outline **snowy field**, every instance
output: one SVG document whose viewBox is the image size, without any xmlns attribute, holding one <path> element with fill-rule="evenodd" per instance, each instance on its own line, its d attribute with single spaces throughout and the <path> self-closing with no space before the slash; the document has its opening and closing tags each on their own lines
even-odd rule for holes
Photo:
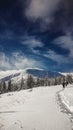
<svg viewBox="0 0 73 130">
<path fill-rule="evenodd" d="M 35 88 L 31 90 L 22 90 L 17 92 L 13 92 L 1 95 L 0 96 L 0 130 L 72 130 L 72 121 L 71 123 L 67 115 L 61 112 L 57 103 L 56 96 L 58 95 L 56 95 L 58 91 L 62 90 L 62 86 L 53 86 L 51 87 L 43 87 Z"/>
<path fill-rule="evenodd" d="M 60 96 L 63 104 L 65 105 L 69 112 L 70 111 L 72 114 L 73 112 L 73 85 L 68 85 L 65 89 L 65 90 L 60 92 Z"/>
</svg>

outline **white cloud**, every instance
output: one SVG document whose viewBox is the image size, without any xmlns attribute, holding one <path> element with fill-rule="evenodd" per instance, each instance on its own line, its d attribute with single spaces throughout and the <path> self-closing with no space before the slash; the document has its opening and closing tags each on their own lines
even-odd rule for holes
<svg viewBox="0 0 73 130">
<path fill-rule="evenodd" d="M 40 50 L 36 50 L 32 48 L 31 49 L 31 50 L 34 54 L 41 55 L 40 52 Z"/>
<path fill-rule="evenodd" d="M 65 63 L 63 64 L 68 63 L 69 63 L 68 59 L 65 57 L 61 55 L 56 53 L 55 51 L 51 50 L 50 50 L 45 54 L 44 55 L 44 56 L 58 63 L 59 64 Z"/>
<path fill-rule="evenodd" d="M 39 50 L 34 50 L 32 47 L 32 51 L 35 55 L 36 54 L 40 56 L 43 56 L 56 62 L 59 64 L 65 63 L 69 63 L 70 60 L 66 57 L 55 52 L 56 51 L 50 50 L 42 54 L 41 53 Z"/>
<path fill-rule="evenodd" d="M 7 68 L 5 69 L 10 69 L 11 67 L 9 60 L 9 59 L 4 53 L 0 52 L 0 69 Z"/>
<path fill-rule="evenodd" d="M 72 58 L 73 58 L 73 38 L 69 35 L 65 35 L 67 36 L 62 36 L 58 38 L 54 41 L 55 43 L 56 44 L 65 49 L 69 50 L 70 52 L 69 57 Z"/>
<path fill-rule="evenodd" d="M 19 69 L 22 68 L 22 69 L 25 68 L 30 67 L 34 67 L 38 65 L 36 64 L 38 64 L 36 60 L 29 58 L 28 58 L 25 56 L 18 53 L 14 53 L 13 55 L 13 59 L 15 68 Z"/>
<path fill-rule="evenodd" d="M 58 2 L 61 0 L 30 0 L 30 1 L 26 9 L 26 13 L 25 11 L 27 17 L 29 18 L 27 19 L 35 20 L 39 18 L 46 20 L 48 20 L 48 23 L 50 21 L 52 14 L 55 10 L 58 4 Z"/>
<path fill-rule="evenodd" d="M 37 40 L 34 38 L 30 38 L 32 37 L 28 38 L 21 43 L 24 45 L 26 45 L 31 48 L 39 47 L 43 47 L 43 43 L 41 41 Z"/>
<path fill-rule="evenodd" d="M 18 52 L 13 53 L 11 57 L 6 56 L 5 53 L 1 53 L 0 51 L 0 70 L 4 70 L 2 69 L 6 70 L 13 69 L 20 69 L 29 68 L 27 67 L 31 68 L 32 66 L 32 68 L 36 67 L 40 67 L 41 65 L 41 63 L 40 62 L 35 60 L 36 59 L 29 58 Z"/>
</svg>

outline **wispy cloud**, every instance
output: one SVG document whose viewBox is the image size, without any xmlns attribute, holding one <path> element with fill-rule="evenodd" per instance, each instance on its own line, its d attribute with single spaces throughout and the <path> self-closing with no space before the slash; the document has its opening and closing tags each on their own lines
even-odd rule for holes
<svg viewBox="0 0 73 130">
<path fill-rule="evenodd" d="M 57 46 L 58 45 L 63 48 L 69 50 L 70 53 L 69 53 L 68 57 L 73 58 L 73 40 L 72 36 L 68 35 L 63 36 L 59 37 L 58 38 L 54 40 L 54 42 Z"/>
<path fill-rule="evenodd" d="M 9 59 L 5 54 L 6 53 L 0 52 L 0 69 L 10 69 L 11 67 Z"/>
<path fill-rule="evenodd" d="M 28 46 L 26 47 L 34 48 L 39 47 L 43 47 L 44 45 L 41 41 L 33 37 L 26 37 L 21 43 L 24 45 Z"/>
<path fill-rule="evenodd" d="M 44 55 L 44 56 L 58 63 L 59 64 L 65 63 L 63 64 L 69 63 L 68 59 L 66 57 L 59 54 L 52 50 L 50 50 L 45 54 Z"/>
<path fill-rule="evenodd" d="M 13 59 L 15 68 L 19 69 L 22 68 L 33 67 L 37 66 L 36 67 L 41 64 L 37 62 L 39 61 L 37 61 L 31 58 L 29 58 L 25 56 L 24 55 L 17 52 L 16 52 L 14 53 L 13 54 L 13 58 L 12 56 Z"/>
<path fill-rule="evenodd" d="M 70 60 L 66 57 L 63 55 L 58 54 L 58 53 L 53 50 L 49 50 L 45 52 L 41 53 L 41 51 L 40 50 L 36 50 L 32 49 L 32 51 L 33 53 L 43 57 L 49 58 L 48 59 L 49 62 L 49 59 L 59 64 L 64 64 L 62 63 L 66 64 L 70 62 Z"/>
<path fill-rule="evenodd" d="M 35 67 L 39 67 L 44 65 L 40 64 L 42 63 L 32 58 L 28 57 L 25 56 L 25 55 L 18 52 L 16 52 L 12 53 L 12 56 L 10 57 L 6 55 L 4 54 L 6 53 L 0 52 L 0 69 L 3 70 L 16 69 L 22 69 L 30 67 L 34 68 Z"/>
<path fill-rule="evenodd" d="M 41 55 L 40 50 L 37 50 L 33 48 L 31 48 L 32 53 L 39 55 Z"/>
</svg>

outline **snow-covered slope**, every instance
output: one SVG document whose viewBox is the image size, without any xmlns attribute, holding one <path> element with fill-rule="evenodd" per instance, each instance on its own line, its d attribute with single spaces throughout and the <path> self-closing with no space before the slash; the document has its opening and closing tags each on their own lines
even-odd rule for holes
<svg viewBox="0 0 73 130">
<path fill-rule="evenodd" d="M 59 73 L 54 71 L 41 70 L 37 69 L 27 69 L 27 73 L 31 74 L 37 77 L 38 76 L 44 78 L 47 76 L 51 78 L 55 78 L 56 77 L 61 76 L 63 75 Z"/>
<path fill-rule="evenodd" d="M 64 90 L 59 93 L 61 99 L 63 104 L 65 105 L 69 112 L 73 113 L 73 84 L 69 84 Z"/>
<path fill-rule="evenodd" d="M 36 68 L 35 69 L 29 68 L 26 69 L 22 70 L 14 70 L 4 71 L 0 71 L 0 81 L 7 81 L 11 79 L 13 82 L 19 82 L 20 81 L 22 77 L 26 80 L 29 73 L 30 74 L 31 74 L 35 77 L 40 77 L 45 78 L 47 74 L 50 78 L 53 77 L 61 76 L 62 74 L 57 73 L 59 72 L 53 72 L 40 69 Z"/>
<path fill-rule="evenodd" d="M 43 87 L 35 88 L 31 91 L 32 90 L 23 90 L 16 92 L 7 93 L 0 96 L 0 130 L 71 130 L 71 123 L 67 116 L 60 112 L 58 105 L 57 107 L 56 96 L 56 92 L 61 90 L 61 86 L 54 86 L 52 87 Z"/>
<path fill-rule="evenodd" d="M 59 73 L 63 75 L 65 76 L 70 75 L 72 75 L 73 77 L 73 72 L 69 72 L 71 73 Z"/>
<path fill-rule="evenodd" d="M 10 70 L 8 71 L 0 71 L 0 81 L 9 81 L 10 79 L 14 82 L 19 82 L 23 76 L 24 80 L 25 78 L 26 80 L 27 76 L 26 70 Z"/>
</svg>

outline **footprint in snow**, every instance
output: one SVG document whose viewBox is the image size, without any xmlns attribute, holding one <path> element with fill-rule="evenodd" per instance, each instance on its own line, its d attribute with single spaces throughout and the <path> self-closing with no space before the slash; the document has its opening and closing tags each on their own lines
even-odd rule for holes
<svg viewBox="0 0 73 130">
<path fill-rule="evenodd" d="M 16 125 L 19 124 L 20 128 L 23 129 L 23 127 L 20 121 L 18 119 L 17 122 L 13 123 Z"/>
</svg>

